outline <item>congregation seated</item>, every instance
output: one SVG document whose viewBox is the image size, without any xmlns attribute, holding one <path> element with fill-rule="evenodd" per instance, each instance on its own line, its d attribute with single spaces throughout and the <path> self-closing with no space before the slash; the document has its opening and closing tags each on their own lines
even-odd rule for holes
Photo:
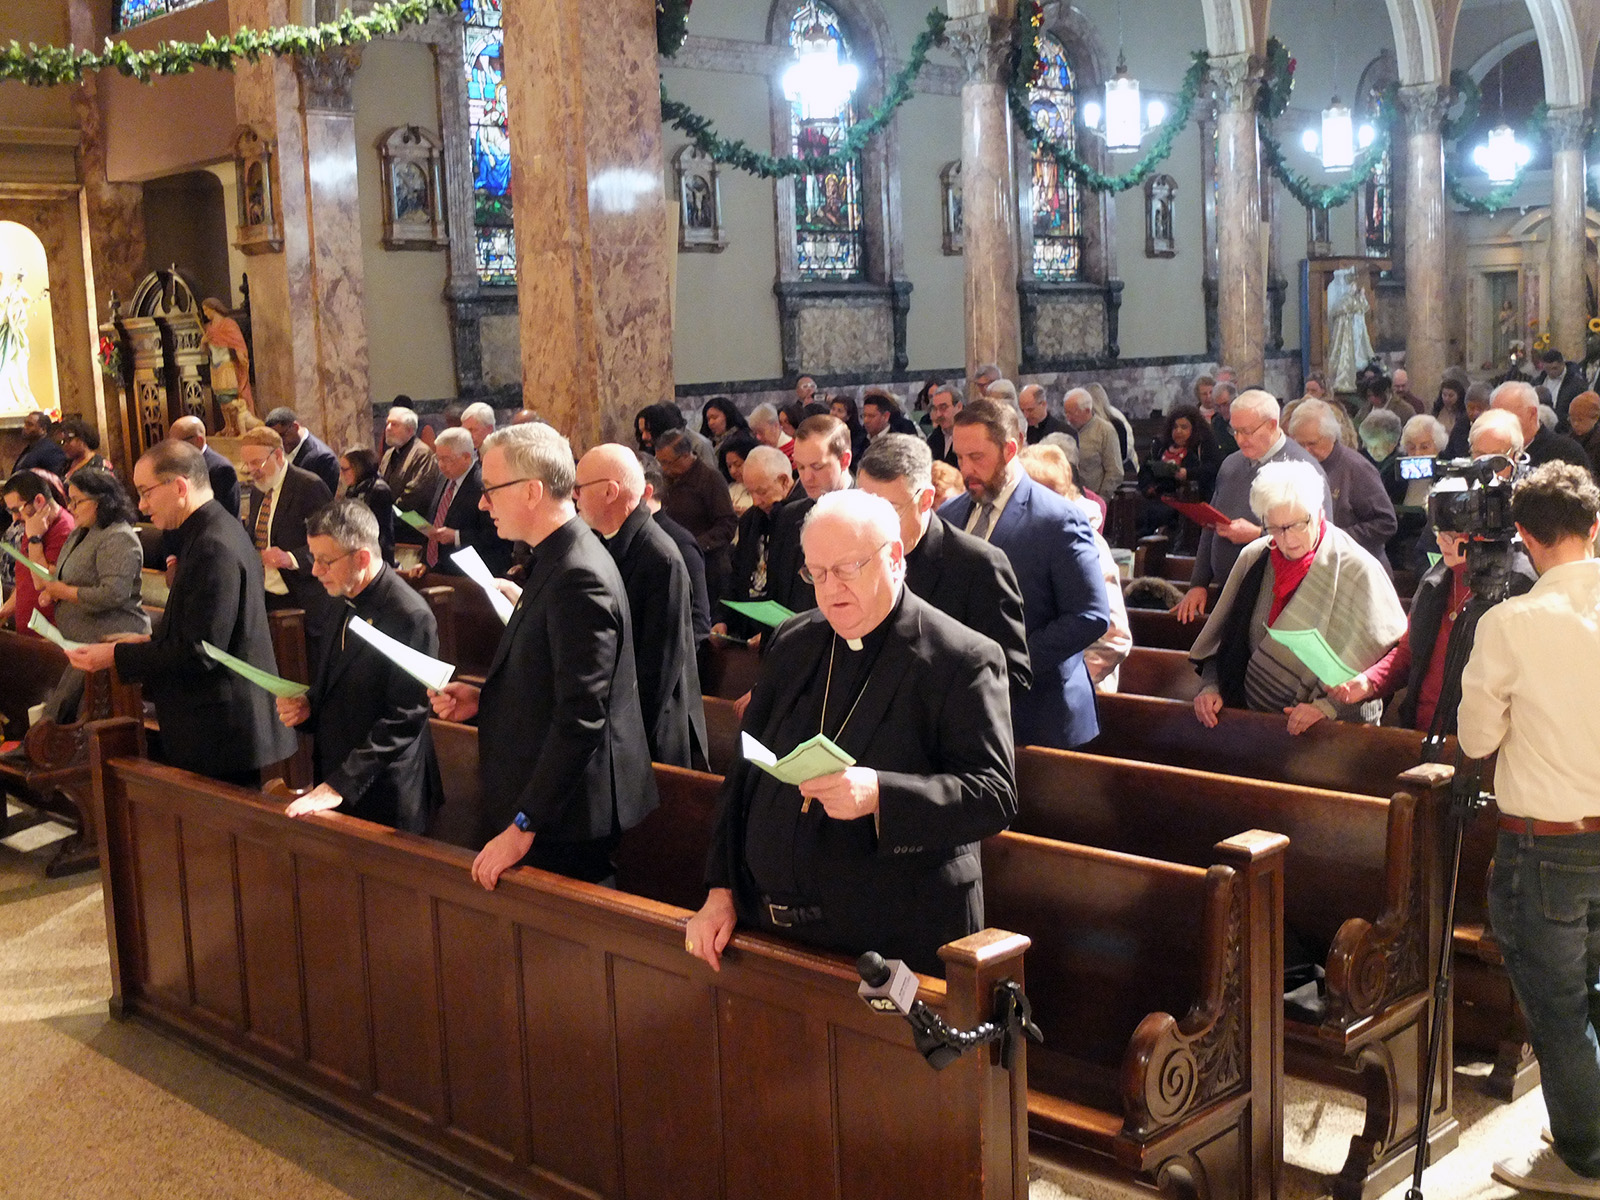
<svg viewBox="0 0 1600 1200">
<path fill-rule="evenodd" d="M 1334 699 L 1316 673 L 1288 646 L 1268 635 L 1268 631 L 1317 630 L 1341 661 L 1357 672 L 1377 663 L 1406 631 L 1405 615 L 1383 566 L 1327 518 L 1322 498 L 1325 482 L 1314 466 L 1302 463 L 1282 463 L 1263 466 L 1251 488 L 1250 503 L 1266 535 L 1243 549 L 1190 655 L 1204 681 L 1193 705 L 1201 724 L 1214 727 L 1223 706 L 1286 714 L 1289 733 L 1298 734 L 1324 718 L 1376 723 L 1382 709 L 1377 700 L 1344 704 Z"/>
</svg>

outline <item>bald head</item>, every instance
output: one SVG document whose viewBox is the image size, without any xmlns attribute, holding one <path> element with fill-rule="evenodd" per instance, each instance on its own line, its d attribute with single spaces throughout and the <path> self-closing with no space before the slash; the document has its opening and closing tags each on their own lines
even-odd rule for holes
<svg viewBox="0 0 1600 1200">
<path fill-rule="evenodd" d="M 197 416 L 185 415 L 173 422 L 169 429 L 168 439 L 183 442 L 193 446 L 197 449 L 203 449 L 206 445 L 206 432 L 204 424 Z"/>
<path fill-rule="evenodd" d="M 1491 408 L 1510 413 L 1517 418 L 1521 426 L 1524 445 L 1532 441 L 1539 428 L 1539 403 L 1537 393 L 1531 385 L 1524 382 L 1513 381 L 1501 384 L 1492 393 Z"/>
<path fill-rule="evenodd" d="M 597 532 L 609 537 L 616 533 L 639 505 L 645 493 L 644 472 L 633 449 L 614 443 L 605 443 L 590 449 L 577 462 L 575 497 L 579 514 Z"/>
</svg>

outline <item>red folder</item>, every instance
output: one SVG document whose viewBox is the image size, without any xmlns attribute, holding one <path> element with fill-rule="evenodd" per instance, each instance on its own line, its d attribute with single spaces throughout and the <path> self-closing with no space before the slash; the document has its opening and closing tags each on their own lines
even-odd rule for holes
<svg viewBox="0 0 1600 1200">
<path fill-rule="evenodd" d="M 1229 524 L 1233 520 L 1206 502 L 1190 502 L 1177 500 L 1170 496 L 1164 495 L 1162 501 L 1175 509 L 1184 516 L 1202 527 L 1215 527 Z"/>
</svg>

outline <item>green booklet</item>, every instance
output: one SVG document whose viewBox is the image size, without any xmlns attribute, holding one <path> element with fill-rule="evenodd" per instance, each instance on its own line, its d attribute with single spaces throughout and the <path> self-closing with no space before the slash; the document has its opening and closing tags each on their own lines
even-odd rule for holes
<svg viewBox="0 0 1600 1200">
<path fill-rule="evenodd" d="M 86 644 L 66 638 L 39 610 L 35 609 L 31 615 L 28 624 L 29 629 L 55 644 L 65 651 L 81 648 Z"/>
<path fill-rule="evenodd" d="M 309 691 L 309 685 L 292 682 L 256 667 L 202 640 L 201 649 L 209 657 L 275 696 L 282 698 L 292 698 L 304 695 Z"/>
<path fill-rule="evenodd" d="M 797 785 L 819 777 L 836 773 L 855 764 L 855 760 L 825 735 L 821 733 L 802 743 L 781 759 L 746 731 L 741 736 L 741 750 L 743 757 L 781 782 Z"/>
<path fill-rule="evenodd" d="M 399 509 L 398 506 L 394 506 L 395 517 L 416 530 L 425 530 L 428 526 L 428 522 L 421 516 L 414 512 Z"/>
<path fill-rule="evenodd" d="M 1359 672 L 1351 668 L 1337 655 L 1319 630 L 1280 630 L 1269 628 L 1267 634 L 1293 652 L 1326 687 L 1334 687 L 1353 680 Z"/>
<path fill-rule="evenodd" d="M 1442 560 L 1442 554 L 1435 552 L 1428 552 L 1427 557 L 1430 567 L 1435 566 Z"/>
<path fill-rule="evenodd" d="M 785 606 L 770 600 L 746 602 L 724 600 L 723 604 L 735 612 L 761 623 L 775 628 L 796 614 Z"/>
<path fill-rule="evenodd" d="M 0 549 L 26 567 L 42 580 L 48 580 L 51 576 L 50 569 L 34 561 L 7 542 L 0 542 Z"/>
</svg>

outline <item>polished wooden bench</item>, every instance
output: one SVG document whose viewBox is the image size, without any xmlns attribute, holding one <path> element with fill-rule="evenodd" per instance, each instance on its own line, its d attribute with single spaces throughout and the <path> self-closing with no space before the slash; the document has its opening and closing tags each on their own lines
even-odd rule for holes
<svg viewBox="0 0 1600 1200">
<path fill-rule="evenodd" d="M 700 655 L 702 690 L 705 695 L 734 700 L 752 691 L 759 674 L 760 662 L 758 651 L 745 644 L 720 640 L 714 636 L 706 645 Z"/>
<path fill-rule="evenodd" d="M 1119 668 L 1118 693 L 1191 701 L 1199 690 L 1202 681 L 1185 651 L 1164 649 L 1135 645 Z"/>
<path fill-rule="evenodd" d="M 1204 617 L 1188 623 L 1180 623 L 1172 611 L 1129 607 L 1127 611 L 1134 645 L 1138 647 L 1150 647 L 1188 652 L 1204 625 Z"/>
<path fill-rule="evenodd" d="M 739 723 L 735 714 L 733 701 L 707 695 L 703 698 L 708 740 L 708 765 L 710 770 L 716 773 L 726 773 L 740 756 L 739 741 Z"/>
<path fill-rule="evenodd" d="M 1366 1121 L 1332 1187 L 1335 1197 L 1371 1200 L 1408 1174 L 1419 1122 L 1417 1099 L 1425 1073 L 1439 930 L 1442 921 L 1447 768 L 1414 768 L 1391 799 L 1275 783 L 1086 754 L 1029 747 L 1017 751 L 1018 831 L 1199 866 L 1211 862 L 1213 843 L 1239 829 L 1269 829 L 1289 837 L 1283 900 L 1286 926 L 1326 972 L 1326 1009 L 1319 1019 L 1288 1019 L 1285 1026 L 1287 1063 L 1290 1073 L 1355 1091 L 1365 1099 Z M 1458 1142 L 1448 1061 L 1436 1077 L 1429 1142 L 1435 1160 Z"/>
<path fill-rule="evenodd" d="M 1008 1072 L 990 1052 L 969 1053 L 940 1073 L 923 1062 L 904 1021 L 870 1011 L 858 998 L 851 962 L 744 932 L 734 936 L 719 974 L 685 954 L 683 908 L 525 868 L 510 870 L 491 894 L 470 881 L 470 852 L 336 814 L 294 822 L 257 794 L 137 759 L 136 725 L 111 721 L 94 727 L 95 803 L 103 810 L 107 918 L 115 1014 L 142 1018 L 476 1190 L 502 1196 L 602 1195 L 670 1199 L 747 1195 L 800 1200 L 821 1196 L 1025 1200 L 1027 1187 L 1025 1050 Z M 962 1029 L 991 1018 L 1000 982 L 1021 979 L 1026 937 L 989 929 L 941 949 L 948 980 L 923 979 L 919 998 Z"/>
</svg>

